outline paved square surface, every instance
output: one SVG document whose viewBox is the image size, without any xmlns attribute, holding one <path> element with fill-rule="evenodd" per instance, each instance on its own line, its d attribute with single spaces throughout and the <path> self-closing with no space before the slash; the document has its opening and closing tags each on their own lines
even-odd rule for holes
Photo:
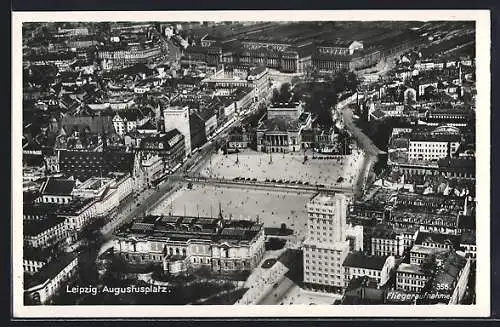
<svg viewBox="0 0 500 327">
<path fill-rule="evenodd" d="M 270 180 L 297 181 L 307 182 L 312 185 L 322 184 L 328 186 L 350 187 L 355 182 L 362 163 L 362 156 L 356 152 L 355 154 L 345 157 L 340 156 L 333 159 L 312 159 L 312 155 L 308 155 L 308 160 L 304 162 L 304 153 L 287 153 L 289 154 L 275 153 L 270 154 L 250 150 L 246 150 L 238 154 L 213 154 L 211 158 L 200 171 L 201 175 L 207 177 L 233 179 L 238 177 L 251 178 L 255 178 L 260 181 Z M 339 177 L 343 177 L 343 181 L 339 182 Z"/>
<path fill-rule="evenodd" d="M 248 186 L 242 187 L 230 187 L 195 183 L 192 189 L 183 188 L 166 198 L 149 212 L 154 215 L 168 215 L 171 210 L 173 215 L 182 215 L 208 217 L 218 215 L 220 202 L 224 217 L 231 217 L 235 219 L 245 219 L 254 220 L 258 217 L 259 221 L 264 223 L 264 227 L 280 227 L 283 222 L 290 228 L 294 230 L 300 239 L 305 235 L 305 227 L 307 223 L 306 204 L 314 194 L 313 192 L 277 191 L 258 189 L 252 189 Z"/>
</svg>

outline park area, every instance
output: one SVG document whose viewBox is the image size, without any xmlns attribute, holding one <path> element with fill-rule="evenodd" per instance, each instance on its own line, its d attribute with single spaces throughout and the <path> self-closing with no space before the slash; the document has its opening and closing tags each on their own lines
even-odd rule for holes
<svg viewBox="0 0 500 327">
<path fill-rule="evenodd" d="M 168 215 L 171 211 L 172 215 L 182 215 L 206 217 L 216 217 L 219 212 L 219 202 L 225 219 L 230 219 L 259 220 L 266 227 L 281 227 L 282 223 L 293 230 L 300 240 L 305 236 L 305 226 L 307 222 L 307 217 L 305 205 L 315 193 L 304 191 L 276 191 L 261 189 L 254 189 L 250 187 L 213 185 L 197 183 L 190 189 L 184 187 L 159 203 L 156 207 L 151 209 L 150 213 L 154 215 Z"/>
<path fill-rule="evenodd" d="M 361 153 L 356 151 L 350 156 L 336 156 L 313 158 L 312 154 L 308 154 L 306 161 L 303 153 L 274 153 L 270 154 L 248 150 L 237 153 L 229 154 L 215 153 L 200 171 L 200 176 L 211 178 L 220 178 L 232 180 L 242 178 L 248 178 L 263 182 L 268 181 L 284 183 L 332 186 L 338 187 L 349 188 L 355 183 L 360 169 L 362 165 L 363 157 Z"/>
</svg>

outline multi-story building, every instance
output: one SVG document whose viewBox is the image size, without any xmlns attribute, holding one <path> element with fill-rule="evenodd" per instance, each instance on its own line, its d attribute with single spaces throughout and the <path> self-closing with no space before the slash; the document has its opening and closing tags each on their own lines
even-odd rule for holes
<svg viewBox="0 0 500 327">
<path fill-rule="evenodd" d="M 420 245 L 432 248 L 454 249 L 458 249 L 458 246 L 460 238 L 458 235 L 454 234 L 439 233 L 433 232 L 418 231 L 415 241 L 415 245 Z"/>
<path fill-rule="evenodd" d="M 398 209 L 399 210 L 392 210 L 386 222 L 395 228 L 404 229 L 420 230 L 433 232 L 446 233 L 454 233 L 456 229 L 457 214 L 452 214 L 444 213 L 442 214 L 425 212 L 421 210 L 414 211 Z"/>
<path fill-rule="evenodd" d="M 383 286 L 389 279 L 392 271 L 395 265 L 395 257 L 385 255 L 381 256 L 373 255 L 369 256 L 359 252 L 355 252 L 353 253 L 349 253 L 345 259 L 342 265 L 344 269 L 345 279 L 345 285 L 347 286 L 352 278 L 367 276 L 376 280 L 379 286 Z"/>
<path fill-rule="evenodd" d="M 164 172 L 168 172 L 176 166 L 182 163 L 186 156 L 185 139 L 183 134 L 176 129 L 172 129 L 166 133 L 162 134 L 148 136 L 142 139 L 139 146 L 141 153 L 157 154 L 162 158 L 164 167 L 163 168 Z"/>
<path fill-rule="evenodd" d="M 327 288 L 338 289 L 345 287 L 345 273 L 342 265 L 349 251 L 349 242 L 346 238 L 346 233 L 347 225 L 346 220 L 349 198 L 344 194 L 338 193 L 334 194 L 318 193 L 307 203 L 308 221 L 308 231 L 304 245 L 303 253 L 304 267 L 304 282 L 308 284 L 326 286 Z"/>
<path fill-rule="evenodd" d="M 270 87 L 269 86 L 269 75 L 268 70 L 265 66 L 260 66 L 250 70 L 247 78 L 249 86 L 253 88 L 254 92 L 254 101 L 260 101 L 261 99 L 265 99 L 268 95 Z"/>
<path fill-rule="evenodd" d="M 37 202 L 48 203 L 57 203 L 63 204 L 71 202 L 73 198 L 72 193 L 75 186 L 75 180 L 64 179 L 60 178 L 53 178 L 49 177 L 42 185 L 40 191 L 41 195 Z"/>
<path fill-rule="evenodd" d="M 221 213 L 218 218 L 208 218 L 169 216 L 149 216 L 125 226 L 116 233 L 115 244 L 114 248 L 129 262 L 155 263 L 163 266 L 166 271 L 172 272 L 170 268 L 178 270 L 184 270 L 181 266 L 185 264 L 187 270 L 206 267 L 215 272 L 227 273 L 232 272 L 250 271 L 256 267 L 262 259 L 265 249 L 265 237 L 262 225 L 253 221 L 231 220 L 223 219 Z"/>
<path fill-rule="evenodd" d="M 137 46 L 114 49 L 100 49 L 97 53 L 97 57 L 101 62 L 102 68 L 106 70 L 115 69 L 142 63 L 148 63 L 162 56 L 162 47 L 150 44 L 144 45 L 139 47 Z"/>
<path fill-rule="evenodd" d="M 477 249 L 475 232 L 466 232 L 460 235 L 460 247 L 465 253 L 466 258 L 470 258 L 471 261 L 474 262 L 476 261 Z"/>
<path fill-rule="evenodd" d="M 401 256 L 404 250 L 403 239 L 402 235 L 398 233 L 392 228 L 376 228 L 372 231 L 371 242 L 371 254 L 379 256 Z"/>
<path fill-rule="evenodd" d="M 168 132 L 172 130 L 177 129 L 184 137 L 185 152 L 188 157 L 191 153 L 192 148 L 191 141 L 190 118 L 190 111 L 188 106 L 170 106 L 166 108 L 165 107 L 163 112 L 164 118 L 164 122 L 165 132 Z"/>
<path fill-rule="evenodd" d="M 134 109 L 129 109 L 121 111 L 116 113 L 112 120 L 116 133 L 121 136 L 135 129 L 139 126 L 144 125 L 148 121 L 149 117 L 143 115 L 140 110 Z"/>
<path fill-rule="evenodd" d="M 396 289 L 408 292 L 415 293 L 420 293 L 422 289 L 426 284 L 429 278 L 428 274 L 422 269 L 420 265 L 413 264 L 401 263 L 397 269 L 396 274 Z"/>
<path fill-rule="evenodd" d="M 60 255 L 52 260 L 33 275 L 25 275 L 24 286 L 24 293 L 28 303 L 39 304 L 45 304 L 49 303 L 53 297 L 61 288 L 65 286 L 70 279 L 74 276 L 77 270 L 78 262 L 78 256 L 72 253 L 65 253 Z"/>
<path fill-rule="evenodd" d="M 413 246 L 410 251 L 410 264 L 419 265 L 420 265 L 427 260 L 430 256 L 434 256 L 443 253 L 447 252 L 450 250 L 443 248 L 435 248 L 426 246 L 418 245 L 413 245 Z"/>
<path fill-rule="evenodd" d="M 268 108 L 268 118 L 259 124 L 256 131 L 257 147 L 257 151 L 274 152 L 291 152 L 300 151 L 302 147 L 301 136 L 302 130 L 311 127 L 311 114 L 303 111 L 301 104 L 293 104 L 274 106 Z"/>
<path fill-rule="evenodd" d="M 134 171 L 133 175 L 135 180 L 135 186 L 136 190 L 140 190 L 145 188 L 152 187 L 154 183 L 163 175 L 164 171 L 164 166 L 163 159 L 157 154 L 145 153 L 137 152 L 134 163 Z"/>
<path fill-rule="evenodd" d="M 281 118 L 293 121 L 298 120 L 300 116 L 304 111 L 304 107 L 303 103 L 297 102 L 292 103 L 277 103 L 273 104 L 267 108 L 267 119 Z"/>
<path fill-rule="evenodd" d="M 23 224 L 24 245 L 35 248 L 45 248 L 55 244 L 68 236 L 66 219 L 57 216 L 49 215 L 46 219 L 30 220 L 25 220 Z"/>
<path fill-rule="evenodd" d="M 46 248 L 45 249 L 28 247 L 24 246 L 23 249 L 23 269 L 24 273 L 31 275 L 35 274 L 43 268 L 52 259 L 50 255 L 50 250 Z"/>
<path fill-rule="evenodd" d="M 408 160 L 419 160 L 436 161 L 436 160 L 448 157 L 452 157 L 459 147 L 461 139 L 460 135 L 444 135 L 422 134 L 412 134 L 409 139 Z"/>
<path fill-rule="evenodd" d="M 92 177 L 108 177 L 109 175 L 117 172 L 130 174 L 132 172 L 134 155 L 132 153 L 119 150 L 105 149 L 102 151 L 87 151 L 81 150 L 77 151 L 63 150 L 58 150 L 59 166 L 60 172 L 68 176 L 72 176 L 80 181 L 84 181 Z"/>
</svg>

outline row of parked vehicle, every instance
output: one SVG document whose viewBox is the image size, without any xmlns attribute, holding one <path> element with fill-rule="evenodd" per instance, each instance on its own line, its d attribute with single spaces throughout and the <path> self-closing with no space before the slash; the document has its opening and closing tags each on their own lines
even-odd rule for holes
<svg viewBox="0 0 500 327">
<path fill-rule="evenodd" d="M 266 177 L 265 182 L 272 183 L 287 184 L 306 185 L 310 185 L 310 183 L 308 182 L 297 181 L 293 181 L 278 179 L 280 180 L 272 179 L 267 179 Z M 258 179 L 254 178 L 236 177 L 232 179 L 234 180 L 232 181 L 247 181 L 256 182 L 257 180 Z M 337 183 L 342 183 L 345 179 L 342 177 L 337 178 Z M 325 187 L 325 185 L 323 184 L 316 184 L 315 186 L 321 187 Z"/>
</svg>

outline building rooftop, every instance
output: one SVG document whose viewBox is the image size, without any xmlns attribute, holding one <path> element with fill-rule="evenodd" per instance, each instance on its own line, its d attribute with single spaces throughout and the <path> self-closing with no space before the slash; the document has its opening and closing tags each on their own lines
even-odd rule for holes
<svg viewBox="0 0 500 327">
<path fill-rule="evenodd" d="M 137 237 L 145 238 L 164 239 L 183 241 L 187 241 L 193 239 L 197 239 L 224 242 L 238 242 L 242 241 L 247 242 L 253 239 L 262 229 L 262 225 L 253 221 L 241 220 L 224 220 L 220 218 L 177 216 L 148 216 L 125 226 L 115 234 L 119 237 L 128 237 L 133 235 Z"/>
<path fill-rule="evenodd" d="M 388 257 L 386 256 L 366 255 L 360 252 L 349 253 L 343 263 L 343 267 L 352 267 L 369 269 L 376 270 L 382 270 L 383 267 Z"/>
<path fill-rule="evenodd" d="M 52 279 L 56 276 L 66 267 L 74 260 L 76 259 L 76 255 L 72 253 L 61 253 L 58 257 L 53 259 L 49 264 L 45 265 L 42 269 L 32 276 L 25 276 L 24 283 L 24 288 L 25 290 L 35 286 L 43 284 L 47 281 Z"/>
<path fill-rule="evenodd" d="M 418 245 L 422 245 L 424 243 L 436 243 L 442 245 L 449 245 L 454 248 L 458 248 L 459 243 L 460 239 L 460 236 L 451 234 L 445 234 L 419 231 L 415 240 L 414 244 Z"/>
<path fill-rule="evenodd" d="M 64 218 L 55 216 L 56 215 L 49 215 L 46 219 L 36 220 L 23 220 L 23 232 L 24 236 L 36 236 L 53 227 L 64 222 L 65 220 Z"/>
<path fill-rule="evenodd" d="M 428 255 L 442 253 L 450 251 L 447 249 L 438 248 L 434 248 L 426 246 L 418 245 L 413 245 L 413 246 L 410 251 L 412 253 L 418 253 L 423 254 L 427 256 Z"/>
<path fill-rule="evenodd" d="M 420 265 L 410 264 L 405 263 L 401 263 L 397 269 L 397 272 L 418 274 L 419 275 L 425 275 L 425 274 Z"/>
<path fill-rule="evenodd" d="M 474 232 L 464 232 L 460 237 L 460 244 L 464 244 L 475 245 L 476 243 L 476 233 Z"/>
<path fill-rule="evenodd" d="M 43 195 L 66 196 L 70 196 L 76 184 L 75 180 L 66 179 L 54 178 L 49 177 L 43 185 L 41 189 L 41 194 Z"/>
<path fill-rule="evenodd" d="M 458 215 L 457 228 L 460 229 L 464 229 L 475 230 L 476 228 L 476 217 L 473 215 L 466 215 L 460 214 Z"/>
<path fill-rule="evenodd" d="M 91 177 L 95 177 L 106 176 L 114 172 L 130 173 L 132 171 L 134 154 L 118 150 L 113 150 L 96 151 L 79 151 L 59 150 L 59 160 L 61 172 L 69 176 L 73 176 L 81 181 L 86 180 Z"/>
</svg>

